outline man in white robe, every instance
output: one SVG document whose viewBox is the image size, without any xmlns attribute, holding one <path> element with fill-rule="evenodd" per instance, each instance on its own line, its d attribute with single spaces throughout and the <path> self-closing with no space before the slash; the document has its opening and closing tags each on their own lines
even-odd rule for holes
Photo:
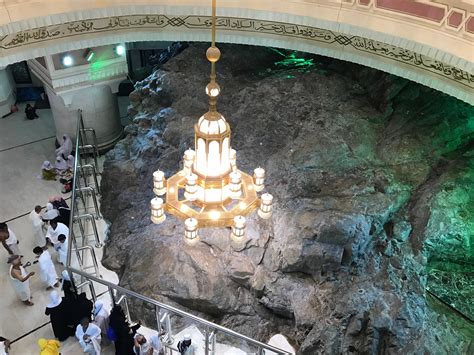
<svg viewBox="0 0 474 355">
<path fill-rule="evenodd" d="M 134 351 L 136 355 L 160 355 L 163 348 L 160 338 L 158 334 L 154 334 L 147 339 L 143 334 L 137 333 L 134 337 Z"/>
<path fill-rule="evenodd" d="M 38 206 L 35 206 L 34 210 L 30 212 L 29 218 L 32 225 L 32 229 L 35 240 L 37 246 L 44 248 L 46 247 L 46 240 L 43 229 L 44 222 L 42 219 L 40 214 L 42 209 L 41 206 L 37 205 Z"/>
<path fill-rule="evenodd" d="M 17 238 L 14 232 L 10 229 L 6 223 L 0 223 L 0 240 L 5 248 L 9 254 L 10 255 L 20 255 L 18 244 L 19 243 Z"/>
<path fill-rule="evenodd" d="M 58 254 L 58 262 L 65 266 L 66 266 L 67 256 L 67 252 L 68 242 L 67 238 L 64 234 L 60 234 L 58 237 L 58 242 L 55 246 L 55 248 Z"/>
<path fill-rule="evenodd" d="M 28 273 L 22 265 L 21 262 L 21 257 L 18 255 L 11 255 L 8 259 L 8 263 L 12 264 L 11 265 L 9 271 L 10 280 L 13 288 L 15 292 L 19 298 L 25 305 L 31 306 L 35 305 L 31 301 L 31 294 L 29 284 L 29 278 L 35 274 L 34 272 Z"/>
<path fill-rule="evenodd" d="M 69 228 L 65 225 L 56 221 L 52 220 L 51 221 L 47 231 L 46 238 L 48 238 L 55 247 L 58 242 L 58 236 L 62 234 L 66 236 L 66 238 L 69 234 Z"/>
<path fill-rule="evenodd" d="M 183 340 L 178 342 L 177 347 L 181 355 L 195 355 L 195 346 L 192 342 L 191 336 L 190 334 L 186 334 L 183 336 Z"/>
<path fill-rule="evenodd" d="M 75 335 L 79 342 L 84 352 L 90 355 L 101 355 L 101 348 L 100 344 L 101 340 L 101 332 L 100 328 L 96 325 L 90 322 L 87 317 L 82 319 L 80 324 L 77 326 Z"/>
<path fill-rule="evenodd" d="M 55 267 L 52 261 L 51 256 L 47 250 L 44 250 L 40 247 L 36 247 L 32 250 L 38 259 L 37 261 L 39 266 L 40 276 L 41 280 L 44 282 L 47 287 L 46 289 L 49 290 L 55 287 L 59 287 L 58 277 L 56 271 Z"/>
</svg>

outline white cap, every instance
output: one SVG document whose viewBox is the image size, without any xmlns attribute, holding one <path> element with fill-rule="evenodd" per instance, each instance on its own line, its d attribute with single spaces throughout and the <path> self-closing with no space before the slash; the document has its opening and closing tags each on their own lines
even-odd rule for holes
<svg viewBox="0 0 474 355">
<path fill-rule="evenodd" d="M 183 340 L 187 341 L 190 340 L 191 340 L 191 335 L 189 334 L 185 334 L 183 338 Z"/>
</svg>

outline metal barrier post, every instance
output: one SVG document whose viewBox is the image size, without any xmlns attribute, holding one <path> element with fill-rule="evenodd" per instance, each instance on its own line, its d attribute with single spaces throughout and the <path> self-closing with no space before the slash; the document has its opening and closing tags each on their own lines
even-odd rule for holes
<svg viewBox="0 0 474 355">
<path fill-rule="evenodd" d="M 92 246 L 88 245 L 81 247 L 76 249 L 76 251 L 86 251 L 86 250 L 90 251 L 91 257 L 93 262 L 93 266 L 95 270 L 95 273 L 96 277 L 101 277 L 101 276 L 97 260 L 94 248 Z M 81 266 L 82 270 L 86 270 L 88 268 L 84 268 L 84 265 L 83 262 Z"/>
<path fill-rule="evenodd" d="M 124 311 L 128 321 L 131 322 L 131 319 L 128 304 L 126 295 L 122 295 L 117 302 L 118 306 L 119 305 L 122 303 L 124 303 Z"/>
<path fill-rule="evenodd" d="M 172 345 L 174 341 L 172 334 L 171 320 L 170 317 L 169 312 L 163 312 L 162 318 L 160 320 L 161 323 L 165 325 L 166 339 L 166 343 L 170 345 Z"/>
<path fill-rule="evenodd" d="M 94 180 L 96 191 L 97 194 L 100 194 L 98 181 L 97 176 L 99 174 L 97 174 L 95 166 L 91 164 L 80 165 L 81 173 L 82 174 L 84 174 L 83 170 L 86 169 L 90 169 L 92 170 L 92 174 L 91 174 Z M 87 176 L 90 174 L 86 174 Z M 88 184 L 85 186 L 89 186 Z"/>
<path fill-rule="evenodd" d="M 76 216 L 74 216 L 74 222 L 82 223 L 80 221 L 85 220 L 91 223 L 93 230 L 95 242 L 95 246 L 98 248 L 102 247 L 103 245 L 100 239 L 98 232 L 97 225 L 96 223 L 93 215 L 89 213 L 90 214 L 84 214 Z M 83 246 L 84 244 L 84 239 L 88 237 L 84 233 L 83 236 Z"/>
<path fill-rule="evenodd" d="M 98 162 L 98 157 L 97 150 L 93 145 L 90 144 L 84 145 L 79 146 L 79 150 L 83 151 L 80 153 L 85 154 L 87 154 L 87 150 L 91 150 L 94 160 L 95 165 L 97 168 L 99 167 Z"/>
<path fill-rule="evenodd" d="M 108 289 L 109 294 L 111 298 L 113 305 L 114 305 L 118 304 L 116 302 L 115 293 L 114 295 L 114 290 L 113 288 L 109 286 Z"/>
<path fill-rule="evenodd" d="M 80 193 L 87 192 L 91 194 L 93 200 L 95 212 L 96 214 L 96 219 L 100 219 L 102 218 L 98 205 L 96 194 L 93 188 L 91 187 L 81 187 L 77 189 Z"/>
<path fill-rule="evenodd" d="M 216 341 L 216 333 L 213 331 L 211 331 L 209 337 L 210 345 L 209 343 L 210 349 L 209 348 L 210 355 L 215 355 Z"/>
</svg>

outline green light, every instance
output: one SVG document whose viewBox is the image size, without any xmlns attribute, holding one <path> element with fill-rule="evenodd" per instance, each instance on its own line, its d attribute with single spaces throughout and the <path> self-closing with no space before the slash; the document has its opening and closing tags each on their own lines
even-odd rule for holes
<svg viewBox="0 0 474 355">
<path fill-rule="evenodd" d="M 94 55 L 95 55 L 93 51 L 90 51 L 87 55 L 86 60 L 89 62 L 93 59 Z"/>
</svg>

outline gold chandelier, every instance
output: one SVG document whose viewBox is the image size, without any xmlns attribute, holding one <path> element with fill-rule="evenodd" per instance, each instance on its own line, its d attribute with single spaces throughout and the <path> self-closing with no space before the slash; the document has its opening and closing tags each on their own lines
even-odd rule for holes
<svg viewBox="0 0 474 355">
<path fill-rule="evenodd" d="M 230 145 L 231 132 L 229 124 L 216 108 L 220 88 L 216 81 L 215 65 L 221 55 L 220 51 L 215 45 L 216 21 L 216 0 L 212 0 L 212 45 L 206 52 L 206 56 L 211 64 L 210 82 L 206 87 L 206 93 L 209 97 L 209 111 L 204 114 L 194 126 L 195 136 L 195 150 L 189 149 L 184 152 L 182 170 L 167 179 L 163 171 L 158 170 L 153 173 L 153 190 L 156 196 L 151 201 L 151 221 L 158 225 L 166 220 L 165 211 L 184 220 L 185 228 L 185 241 L 191 245 L 199 242 L 198 228 L 209 227 L 232 227 L 231 237 L 237 244 L 245 241 L 246 216 L 258 208 L 258 215 L 264 219 L 271 218 L 273 196 L 267 193 L 262 194 L 260 198 L 257 193 L 264 189 L 265 172 L 263 168 L 255 168 L 253 177 L 239 170 L 236 163 L 237 157 L 236 151 Z M 162 198 L 166 193 L 166 203 Z"/>
</svg>

